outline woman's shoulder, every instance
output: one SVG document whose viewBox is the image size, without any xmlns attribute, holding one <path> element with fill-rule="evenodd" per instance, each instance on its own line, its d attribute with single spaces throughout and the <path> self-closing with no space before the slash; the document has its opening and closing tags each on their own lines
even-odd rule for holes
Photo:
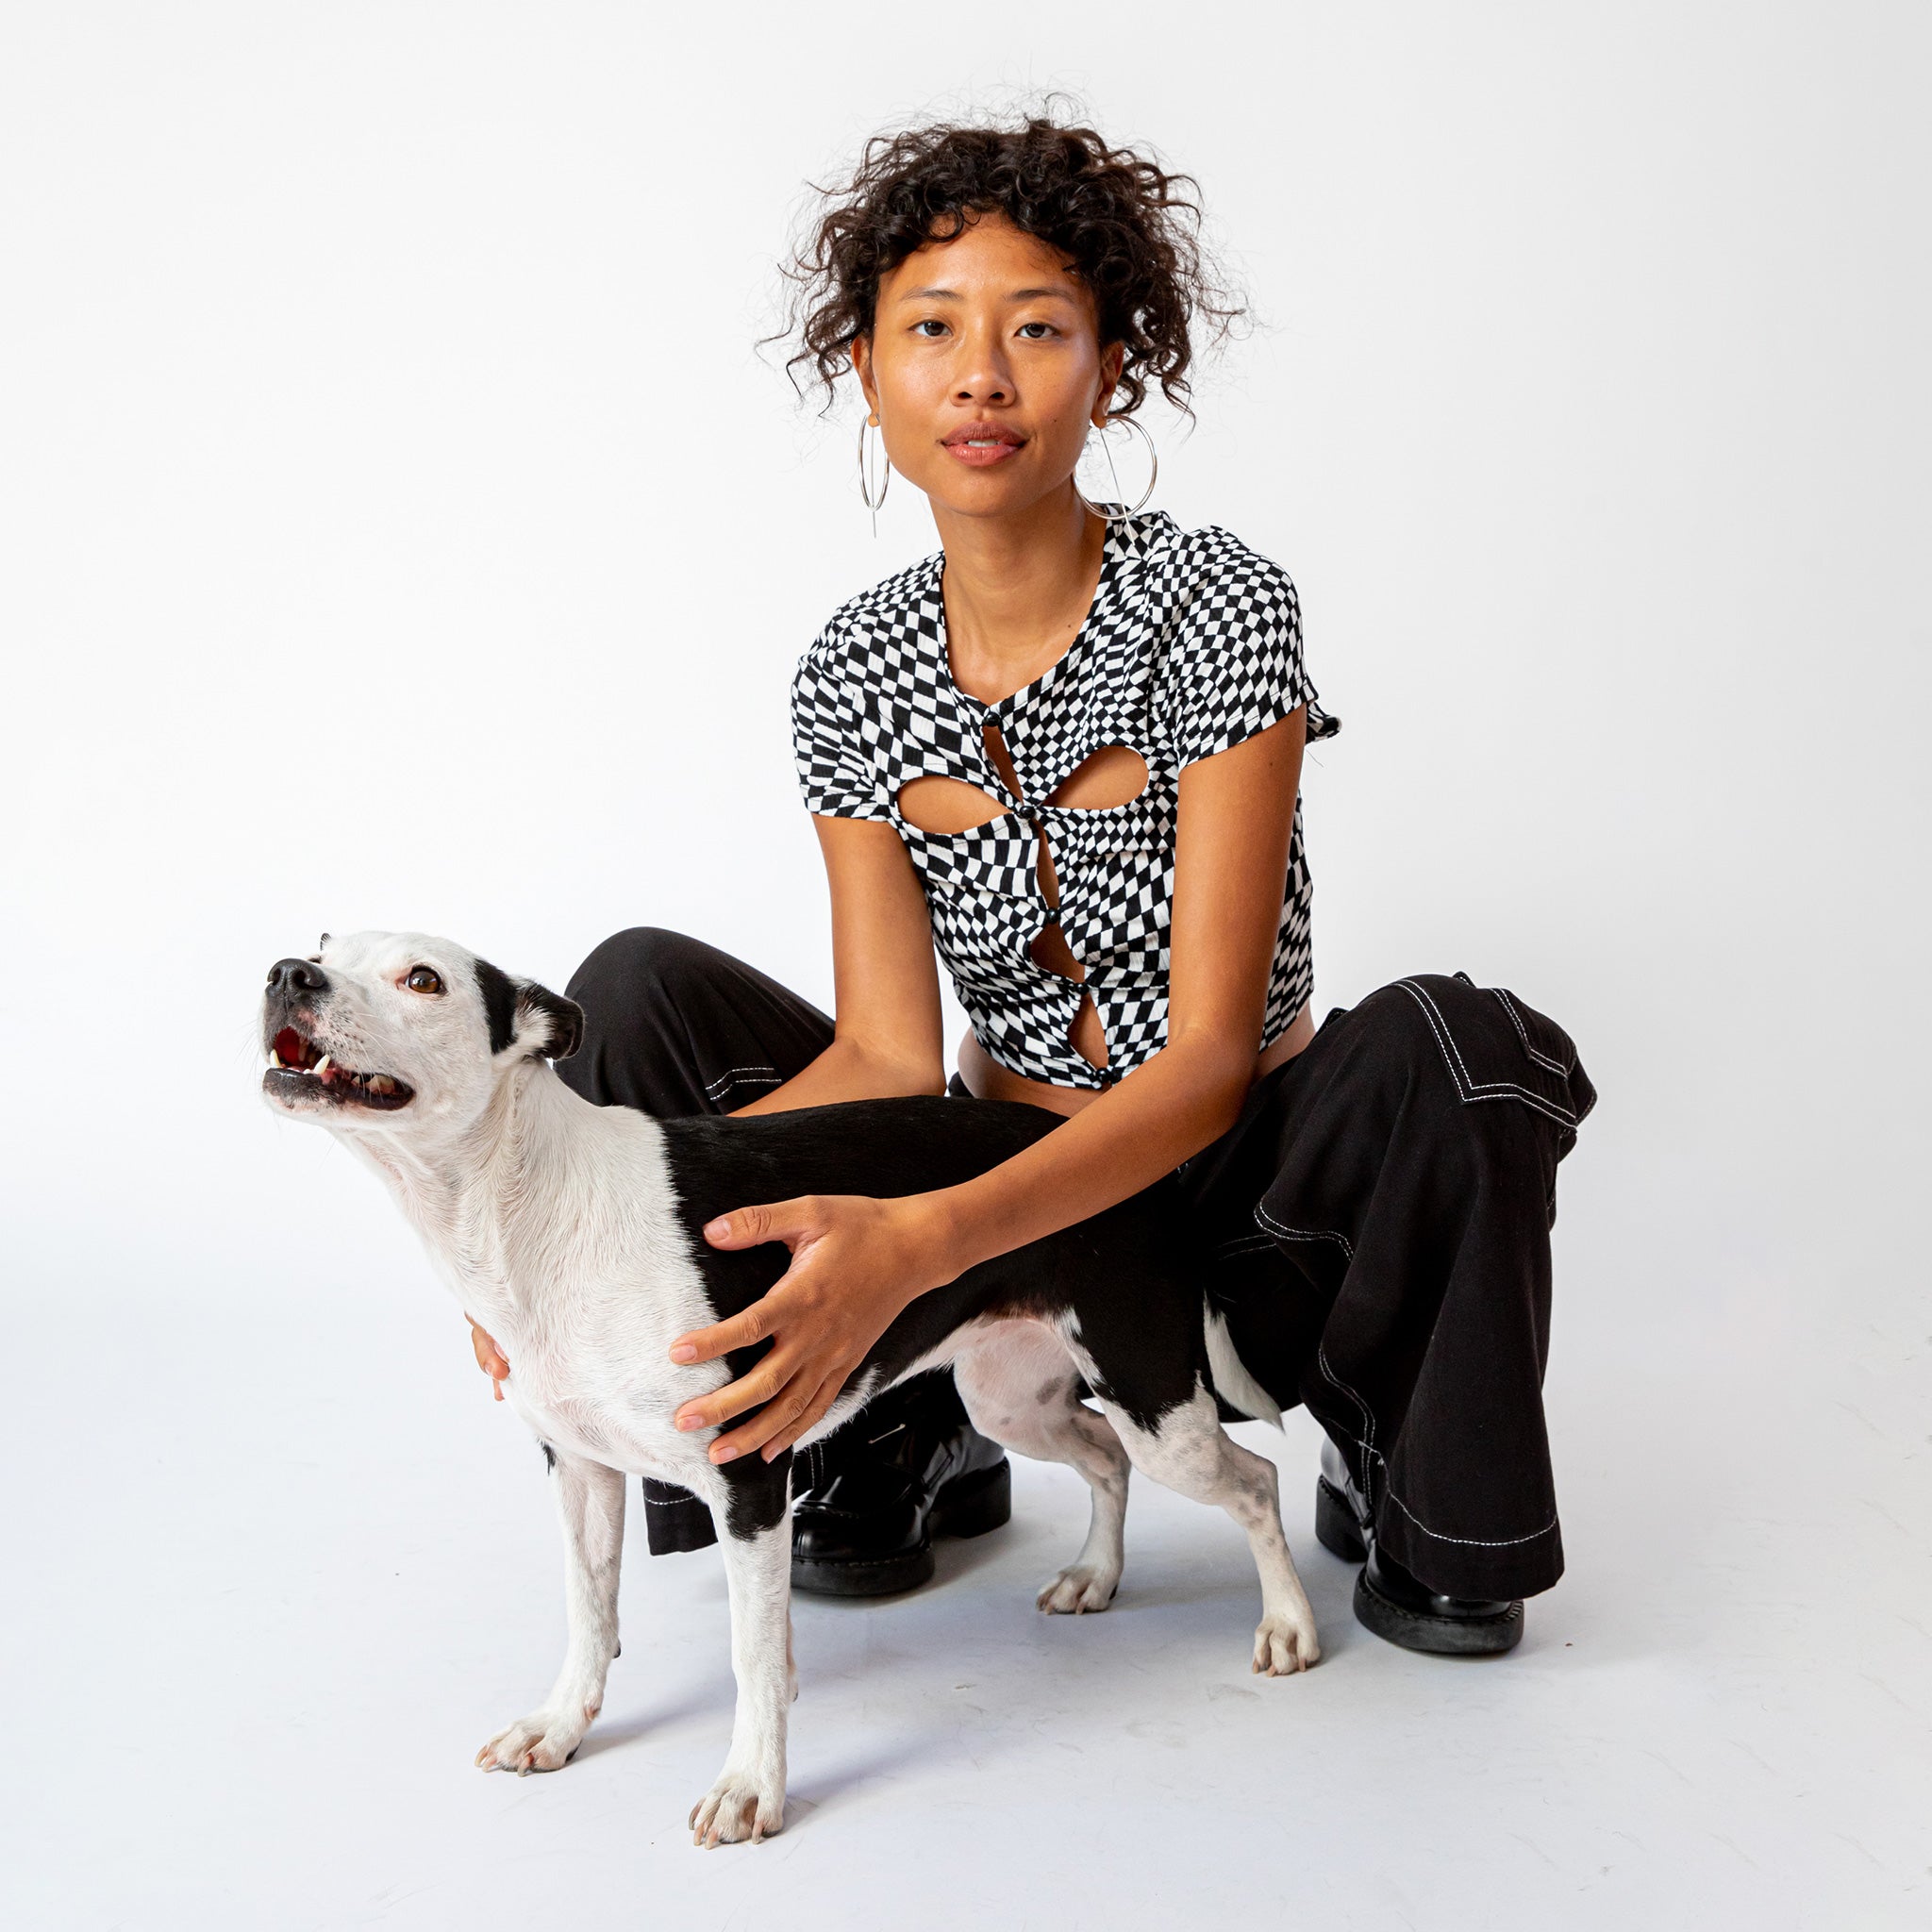
<svg viewBox="0 0 1932 1932">
<path fill-rule="evenodd" d="M 870 660 L 897 635 L 925 627 L 935 634 L 942 618 L 940 584 L 941 555 L 935 554 L 888 577 L 839 606 L 800 658 L 800 667 L 824 672 L 842 670 Z"/>
<path fill-rule="evenodd" d="M 1304 664 L 1299 598 L 1293 581 L 1284 568 L 1218 524 L 1184 531 L 1169 517 L 1141 534 L 1140 582 L 1158 621 L 1143 627 L 1156 675 L 1157 698 L 1191 758 L 1208 756 L 1307 704 L 1310 739 L 1334 735 L 1339 724 L 1322 708 Z"/>
<path fill-rule="evenodd" d="M 1185 531 L 1166 513 L 1148 513 L 1133 520 L 1132 548 L 1141 565 L 1142 580 L 1176 593 L 1183 604 L 1191 605 L 1203 594 L 1216 600 L 1231 598 L 1291 612 L 1299 608 L 1295 587 L 1287 570 L 1222 525 L 1210 525 Z"/>
</svg>

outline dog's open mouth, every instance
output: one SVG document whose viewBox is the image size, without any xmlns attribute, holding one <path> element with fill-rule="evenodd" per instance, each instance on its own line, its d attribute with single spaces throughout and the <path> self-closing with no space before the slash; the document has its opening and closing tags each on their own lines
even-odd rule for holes
<svg viewBox="0 0 1932 1932">
<path fill-rule="evenodd" d="M 338 1063 L 293 1025 L 284 1025 L 272 1041 L 264 1084 L 291 1093 L 301 1091 L 325 1096 L 332 1101 L 391 1111 L 405 1106 L 413 1098 L 414 1089 L 389 1074 L 353 1070 Z"/>
</svg>

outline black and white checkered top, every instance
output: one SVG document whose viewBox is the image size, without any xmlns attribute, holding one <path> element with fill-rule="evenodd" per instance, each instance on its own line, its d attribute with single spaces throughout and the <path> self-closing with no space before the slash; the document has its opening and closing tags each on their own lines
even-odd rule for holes
<svg viewBox="0 0 1932 1932">
<path fill-rule="evenodd" d="M 811 813 L 891 822 L 910 853 L 929 907 L 936 945 L 981 1044 L 995 1062 L 1020 1075 L 1077 1089 L 1105 1088 L 1148 1058 L 1165 1041 L 1178 779 L 1183 767 L 1235 745 L 1307 704 L 1310 740 L 1334 733 L 1303 668 L 1298 601 L 1289 575 L 1217 526 L 1184 533 L 1166 513 L 1151 512 L 1109 524 L 1097 591 L 1085 623 L 1066 653 L 1036 681 L 991 706 L 960 691 L 950 674 L 938 554 L 843 606 L 800 660 L 792 687 L 794 743 L 804 798 Z M 1310 880 L 1298 803 L 1260 1046 L 1279 1038 L 1311 994 Z M 1008 808 L 989 824 L 957 835 L 924 832 L 899 812 L 900 789 L 924 774 L 962 779 Z M 1042 804 L 1096 750 L 1124 743 L 1146 760 L 1150 781 L 1131 803 L 1101 809 Z M 1089 992 L 1106 1033 L 1109 1064 L 1097 1070 L 1071 1044 L 1071 1029 Z M 1036 962 L 1032 942 L 1055 919 L 1086 978 L 1076 982 Z M 986 749 L 986 726 L 997 726 L 1021 785 L 1014 793 Z M 1058 883 L 1058 908 L 1049 902 L 1037 864 L 1042 836 Z"/>
</svg>

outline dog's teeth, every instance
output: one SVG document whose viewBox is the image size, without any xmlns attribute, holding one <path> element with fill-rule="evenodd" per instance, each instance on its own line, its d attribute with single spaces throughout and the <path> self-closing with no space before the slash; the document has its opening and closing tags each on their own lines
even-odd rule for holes
<svg viewBox="0 0 1932 1932">
<path fill-rule="evenodd" d="M 318 1078 L 325 1078 L 332 1067 L 332 1058 L 325 1053 L 312 1071 Z"/>
<path fill-rule="evenodd" d="M 271 1069 L 281 1069 L 283 1064 L 273 1045 L 269 1052 L 269 1061 Z"/>
<path fill-rule="evenodd" d="M 390 1076 L 378 1074 L 370 1077 L 368 1084 L 371 1091 L 386 1095 L 394 1091 L 394 1082 Z"/>
</svg>

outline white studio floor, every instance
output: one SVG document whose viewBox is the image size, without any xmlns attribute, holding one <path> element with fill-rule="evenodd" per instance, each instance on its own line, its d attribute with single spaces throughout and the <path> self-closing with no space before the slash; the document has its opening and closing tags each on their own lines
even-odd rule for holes
<svg viewBox="0 0 1932 1932">
<path fill-rule="evenodd" d="M 1288 1470 L 1289 1530 L 1322 1624 L 1326 1658 L 1302 1679 L 1254 1680 L 1245 1661 L 1258 1598 L 1241 1540 L 1227 1522 L 1137 1482 L 1123 1594 L 1105 1617 L 1043 1619 L 1031 1591 L 1078 1539 L 1085 1498 L 1070 1473 L 1020 1465 L 1011 1528 L 945 1551 L 936 1587 L 881 1606 L 800 1601 L 789 1828 L 763 1847 L 693 1851 L 678 1827 L 723 1757 L 732 1696 L 717 1552 L 647 1561 L 634 1502 L 621 1657 L 601 1723 L 565 1773 L 520 1781 L 471 1768 L 477 1745 L 543 1693 L 561 1651 L 559 1562 L 540 1456 L 469 1364 L 462 1327 L 398 1243 L 334 1309 L 296 1308 L 267 1280 L 257 1307 L 42 1301 L 10 1309 L 5 1540 L 12 1583 L 0 1598 L 11 1745 L 0 1774 L 0 1918 L 9 1928 L 159 1928 L 753 1926 L 1898 1926 L 1932 1924 L 1926 1587 L 1922 1338 L 1872 1325 L 1824 1398 L 1767 1427 L 1762 1390 L 1811 1353 L 1805 1338 L 1729 1384 L 1685 1359 L 1674 1381 L 1611 1322 L 1560 1321 L 1550 1387 L 1571 1568 L 1559 1590 L 1531 1604 L 1524 1645 L 1500 1663 L 1428 1660 L 1384 1646 L 1350 1618 L 1351 1572 L 1312 1541 L 1313 1428 L 1302 1415 L 1274 1444 Z"/>
</svg>

